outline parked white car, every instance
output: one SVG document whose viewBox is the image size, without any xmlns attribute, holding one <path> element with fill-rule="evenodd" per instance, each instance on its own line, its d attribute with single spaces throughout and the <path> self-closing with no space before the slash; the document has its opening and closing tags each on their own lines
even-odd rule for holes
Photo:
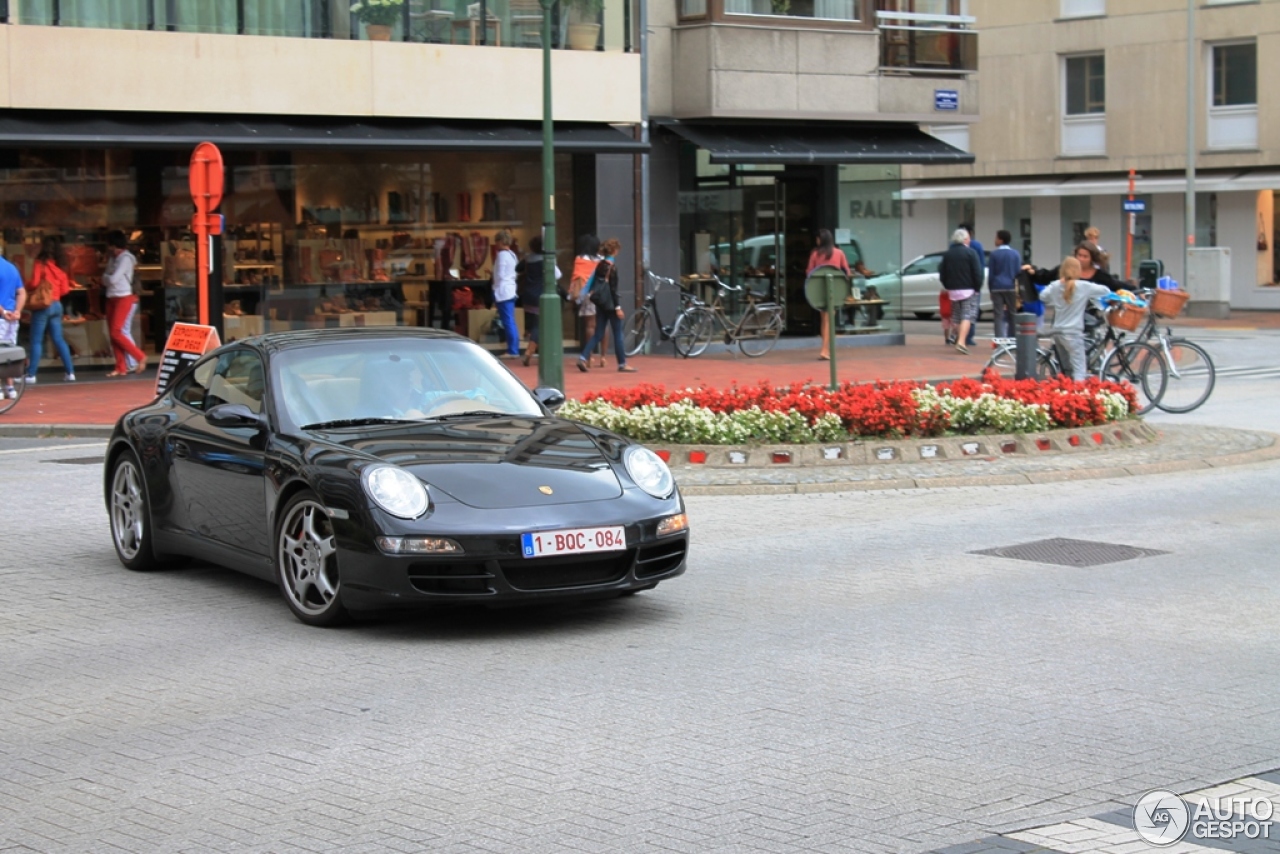
<svg viewBox="0 0 1280 854">
<path fill-rule="evenodd" d="M 897 295 L 901 293 L 901 309 L 904 316 L 910 314 L 922 319 L 937 317 L 941 284 L 938 271 L 944 252 L 936 252 L 917 257 L 899 271 L 884 274 L 868 279 L 867 283 L 876 287 L 881 297 L 889 300 L 890 307 L 897 303 Z M 984 286 L 981 293 L 980 310 L 989 313 L 992 307 L 989 289 L 986 285 L 986 272 L 984 269 Z"/>
</svg>

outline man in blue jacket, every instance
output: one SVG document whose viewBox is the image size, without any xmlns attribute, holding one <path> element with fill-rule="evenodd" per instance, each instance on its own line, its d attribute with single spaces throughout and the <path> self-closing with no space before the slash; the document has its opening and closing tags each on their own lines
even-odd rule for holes
<svg viewBox="0 0 1280 854">
<path fill-rule="evenodd" d="M 990 290 L 993 307 L 995 337 L 1010 337 L 1014 328 L 1014 315 L 1017 309 L 1016 278 L 1021 268 L 1022 259 L 1020 253 L 1011 246 L 1011 235 L 1009 231 L 1002 229 L 997 232 L 995 249 L 988 255 L 988 286 Z"/>
</svg>

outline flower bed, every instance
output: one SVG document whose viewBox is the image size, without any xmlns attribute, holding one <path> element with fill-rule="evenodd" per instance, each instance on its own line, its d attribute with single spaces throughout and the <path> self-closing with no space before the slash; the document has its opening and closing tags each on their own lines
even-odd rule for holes
<svg viewBox="0 0 1280 854">
<path fill-rule="evenodd" d="M 860 437 L 902 438 L 939 436 L 949 433 L 1030 433 L 1056 428 L 1098 425 L 1125 418 L 1138 407 L 1132 387 L 1093 379 L 1009 380 L 989 371 L 982 380 L 966 379 L 933 385 L 903 381 L 841 385 L 837 390 L 801 383 L 778 388 L 765 383 L 719 390 L 706 388 L 671 390 L 652 384 L 587 393 L 581 401 L 568 401 L 558 413 L 644 442 L 731 445 L 765 442 L 803 443 L 844 441 Z"/>
</svg>

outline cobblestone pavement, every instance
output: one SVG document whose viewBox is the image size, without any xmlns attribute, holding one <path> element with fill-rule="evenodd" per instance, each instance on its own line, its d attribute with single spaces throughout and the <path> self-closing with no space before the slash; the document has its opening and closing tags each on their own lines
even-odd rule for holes
<svg viewBox="0 0 1280 854">
<path fill-rule="evenodd" d="M 1189 792 L 1280 767 L 1276 673 L 1280 671 L 1280 589 L 1274 579 L 1277 462 L 1154 475 L 1026 485 L 689 498 L 695 544 L 688 574 L 637 597 L 576 607 L 443 613 L 376 619 L 339 632 L 310 629 L 293 620 L 273 586 L 202 564 L 145 575 L 122 570 L 112 553 L 101 499 L 100 444 L 65 443 L 58 449 L 16 449 L 1 456 L 9 505 L 21 509 L 25 538 L 0 552 L 6 606 L 0 621 L 0 852 L 176 852 L 919 852 L 933 850 L 1138 850 L 1062 844 L 1074 833 L 1057 827 L 1128 808 L 1150 788 Z M 1050 537 L 1123 544 L 1165 553 L 1094 566 L 1064 566 L 974 553 Z"/>
</svg>

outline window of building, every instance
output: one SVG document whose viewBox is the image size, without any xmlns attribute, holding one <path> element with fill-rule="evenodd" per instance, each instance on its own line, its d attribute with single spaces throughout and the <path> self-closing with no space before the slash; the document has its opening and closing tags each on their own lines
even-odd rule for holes
<svg viewBox="0 0 1280 854">
<path fill-rule="evenodd" d="M 720 0 L 724 15 L 735 16 L 769 16 L 795 18 L 804 18 L 844 22 L 861 22 L 865 19 L 864 0 Z M 681 0 L 684 5 L 705 6 L 707 0 Z M 684 11 L 686 15 L 699 13 Z"/>
<path fill-rule="evenodd" d="M 1062 196 L 1059 201 L 1061 230 L 1060 255 L 1065 257 L 1073 252 L 1075 247 L 1084 240 L 1084 231 L 1089 227 L 1091 214 L 1091 200 L 1089 196 Z"/>
<path fill-rule="evenodd" d="M 1106 0 L 1061 0 L 1060 7 L 1060 16 L 1064 18 L 1105 16 L 1106 12 Z"/>
<path fill-rule="evenodd" d="M 1106 100 L 1105 57 L 1102 53 L 1063 57 L 1063 111 L 1061 141 L 1061 153 L 1066 156 L 1103 155 L 1106 150 Z"/>
<path fill-rule="evenodd" d="M 1208 147 L 1213 148 L 1256 148 L 1258 138 L 1257 87 L 1257 47 L 1254 41 L 1210 45 L 1210 102 L 1208 110 Z"/>
</svg>

